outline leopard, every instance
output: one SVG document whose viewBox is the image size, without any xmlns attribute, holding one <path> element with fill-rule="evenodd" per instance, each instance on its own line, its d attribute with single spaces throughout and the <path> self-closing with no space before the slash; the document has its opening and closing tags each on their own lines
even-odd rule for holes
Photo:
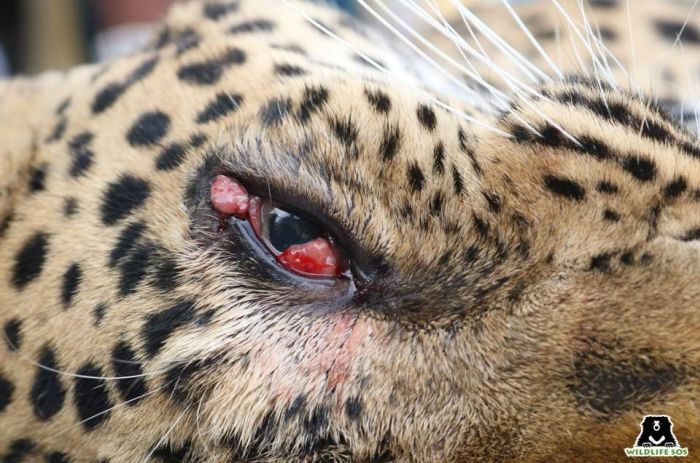
<svg viewBox="0 0 700 463">
<path fill-rule="evenodd" d="M 177 2 L 165 16 L 148 47 L 112 61 L 0 81 L 0 392 L 0 459 L 4 462 L 252 462 L 624 462 L 645 415 L 670 416 L 675 434 L 693 461 L 700 448 L 700 153 L 694 83 L 700 70 L 700 25 L 693 4 L 660 0 L 538 1 L 520 4 L 357 1 L 357 14 L 306 0 L 194 0 Z"/>
</svg>

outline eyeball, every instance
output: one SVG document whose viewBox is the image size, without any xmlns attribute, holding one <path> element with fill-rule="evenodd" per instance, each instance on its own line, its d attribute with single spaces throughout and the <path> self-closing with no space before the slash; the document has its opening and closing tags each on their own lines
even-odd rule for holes
<svg viewBox="0 0 700 463">
<path fill-rule="evenodd" d="M 235 179 L 224 175 L 218 175 L 213 179 L 210 190 L 212 207 L 223 216 L 233 216 L 247 221 L 264 247 L 277 261 L 285 269 L 306 277 L 341 277 L 349 267 L 345 254 L 334 238 L 317 221 L 282 204 L 258 196 L 250 195 L 245 187 Z"/>
</svg>

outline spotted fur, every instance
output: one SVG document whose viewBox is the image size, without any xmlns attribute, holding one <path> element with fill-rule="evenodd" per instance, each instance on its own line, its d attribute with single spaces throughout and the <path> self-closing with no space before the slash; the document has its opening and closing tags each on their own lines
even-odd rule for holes
<svg viewBox="0 0 700 463">
<path fill-rule="evenodd" d="M 646 95 L 598 83 L 591 74 L 538 85 L 538 97 L 515 99 L 509 109 L 493 115 L 439 93 L 416 92 L 377 71 L 362 55 L 421 86 L 420 74 L 381 29 L 369 30 L 331 7 L 293 0 L 291 10 L 277 0 L 190 1 L 174 6 L 149 49 L 112 63 L 0 82 L 0 121 L 4 132 L 0 158 L 0 457 L 5 461 L 327 462 L 617 461 L 632 444 L 644 413 L 672 415 L 675 435 L 692 452 L 700 452 L 700 309 L 700 247 L 700 144 L 695 136 Z M 314 214 L 341 237 L 362 282 L 302 283 L 270 262 L 236 229 L 222 228 L 208 201 L 208 185 L 219 172 L 233 175 L 255 191 Z M 667 40 L 687 9 L 665 5 L 652 27 L 635 19 L 637 48 Z M 600 33 L 622 50 L 623 1 L 592 1 L 591 14 L 606 20 Z M 696 18 L 684 32 L 684 53 L 700 54 Z M 541 11 L 542 41 L 551 35 L 548 8 L 525 5 L 519 12 Z M 299 11 L 355 47 L 351 49 L 311 25 Z M 635 9 L 650 13 L 662 0 L 635 1 Z M 639 54 L 637 66 L 648 65 L 655 54 Z M 498 28 L 497 14 L 483 9 L 482 15 Z M 445 110 L 446 106 L 462 108 L 471 120 Z"/>
</svg>

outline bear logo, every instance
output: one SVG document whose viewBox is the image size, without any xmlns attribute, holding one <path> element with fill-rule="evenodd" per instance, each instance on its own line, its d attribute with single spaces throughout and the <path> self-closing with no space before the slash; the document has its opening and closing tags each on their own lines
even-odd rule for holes
<svg viewBox="0 0 700 463">
<path fill-rule="evenodd" d="M 680 445 L 673 432 L 673 424 L 668 415 L 646 415 L 640 425 L 641 431 L 635 442 L 635 447 L 679 447 Z"/>
</svg>

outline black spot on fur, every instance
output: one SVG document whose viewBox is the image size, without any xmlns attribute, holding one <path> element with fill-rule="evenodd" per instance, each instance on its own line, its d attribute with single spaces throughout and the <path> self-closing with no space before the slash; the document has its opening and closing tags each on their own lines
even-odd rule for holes
<svg viewBox="0 0 700 463">
<path fill-rule="evenodd" d="M 437 122 L 436 116 L 434 111 L 429 107 L 425 105 L 420 105 L 417 110 L 417 116 L 420 123 L 423 127 L 430 131 L 432 131 L 436 128 Z"/>
<path fill-rule="evenodd" d="M 68 121 L 65 117 L 61 117 L 54 127 L 49 135 L 45 140 L 46 143 L 52 143 L 60 140 L 63 136 L 67 128 Z"/>
<path fill-rule="evenodd" d="M 99 303 L 101 304 L 97 304 L 93 310 L 94 322 L 95 326 L 100 326 L 101 323 L 108 310 L 107 304 L 103 303 Z"/>
<path fill-rule="evenodd" d="M 113 267 L 132 250 L 137 242 L 139 241 L 146 229 L 146 225 L 140 221 L 129 225 L 123 229 L 118 238 L 115 246 L 110 253 L 109 264 L 112 268 Z"/>
<path fill-rule="evenodd" d="M 119 293 L 122 297 L 133 293 L 146 276 L 149 268 L 152 263 L 152 259 L 155 249 L 150 243 L 145 243 L 137 246 L 132 253 L 119 264 Z"/>
<path fill-rule="evenodd" d="M 595 8 L 606 9 L 614 8 L 618 5 L 618 0 L 589 0 L 590 5 Z"/>
<path fill-rule="evenodd" d="M 686 376 L 682 371 L 672 365 L 645 352 L 626 352 L 616 343 L 604 343 L 594 338 L 586 341 L 588 346 L 577 353 L 573 360 L 573 371 L 569 380 L 569 388 L 580 406 L 601 413 L 607 417 L 611 414 L 621 413 L 629 410 L 642 408 L 645 403 L 672 391 L 685 381 Z"/>
<path fill-rule="evenodd" d="M 45 181 L 48 167 L 46 163 L 39 166 L 32 167 L 29 172 L 30 179 L 29 180 L 29 192 L 32 193 L 45 190 Z"/>
<path fill-rule="evenodd" d="M 178 286 L 179 278 L 179 272 L 176 261 L 167 255 L 159 254 L 154 257 L 152 265 L 155 271 L 153 282 L 153 285 L 158 289 L 164 292 L 168 293 L 173 290 Z"/>
<path fill-rule="evenodd" d="M 230 48 L 222 57 L 183 66 L 178 70 L 178 78 L 184 82 L 196 85 L 209 85 L 214 84 L 219 81 L 225 69 L 234 65 L 240 65 L 246 61 L 246 56 L 244 52 L 237 48 Z"/>
<path fill-rule="evenodd" d="M 106 85 L 96 96 L 93 102 L 92 107 L 93 113 L 98 114 L 103 112 L 115 103 L 128 88 L 122 84 L 114 82 Z"/>
<path fill-rule="evenodd" d="M 63 215 L 67 218 L 74 216 L 78 211 L 78 200 L 74 197 L 68 197 L 64 199 L 63 210 Z"/>
<path fill-rule="evenodd" d="M 124 82 L 114 82 L 106 85 L 96 96 L 92 104 L 92 110 L 94 114 L 100 114 L 110 107 L 129 89 L 131 85 L 147 77 L 155 68 L 158 62 L 158 58 L 154 57 L 145 61 L 136 68 L 128 77 Z"/>
<path fill-rule="evenodd" d="M 11 210 L 4 218 L 0 219 L 0 238 L 4 237 L 4 236 L 10 225 L 13 222 L 14 218 L 14 214 Z"/>
<path fill-rule="evenodd" d="M 243 101 L 243 96 L 236 94 L 222 93 L 217 94 L 214 100 L 209 103 L 204 110 L 199 113 L 196 120 L 199 124 L 210 122 L 218 119 L 237 110 Z"/>
<path fill-rule="evenodd" d="M 617 212 L 611 209 L 605 209 L 603 215 L 603 219 L 607 221 L 614 222 L 619 222 L 621 218 L 620 214 Z"/>
<path fill-rule="evenodd" d="M 61 295 L 61 301 L 65 309 L 68 308 L 71 304 L 74 297 L 77 293 L 79 285 L 82 279 L 82 271 L 80 265 L 74 262 L 63 275 Z"/>
<path fill-rule="evenodd" d="M 67 455 L 61 452 L 52 452 L 52 453 L 45 455 L 45 457 L 46 463 L 70 463 L 70 460 Z"/>
<path fill-rule="evenodd" d="M 171 397 L 177 401 L 183 402 L 187 400 L 192 378 L 198 373 L 212 364 L 213 360 L 209 359 L 203 360 L 196 360 L 179 362 L 168 367 L 164 379 L 164 387 Z"/>
<path fill-rule="evenodd" d="M 109 185 L 102 199 L 101 214 L 102 222 L 106 225 L 113 225 L 130 214 L 136 209 L 142 206 L 150 194 L 150 186 L 147 181 L 128 175 L 125 175 Z"/>
<path fill-rule="evenodd" d="M 151 458 L 161 461 L 163 463 L 184 463 L 188 461 L 188 457 L 191 450 L 191 443 L 187 440 L 181 447 L 175 448 L 165 444 L 161 444 L 152 452 Z"/>
<path fill-rule="evenodd" d="M 308 433 L 313 436 L 317 436 L 322 434 L 328 424 L 328 408 L 320 406 L 313 410 L 310 414 L 304 421 L 304 426 Z"/>
<path fill-rule="evenodd" d="M 162 111 L 154 111 L 142 114 L 132 126 L 127 135 L 127 139 L 131 146 L 137 147 L 154 145 L 160 141 L 168 132 L 170 125 L 170 117 Z"/>
<path fill-rule="evenodd" d="M 431 200 L 430 205 L 430 211 L 433 216 L 438 216 L 442 212 L 443 204 L 443 195 L 441 191 L 437 191 Z"/>
<path fill-rule="evenodd" d="M 94 429 L 108 419 L 111 413 L 110 409 L 113 405 L 110 400 L 105 380 L 98 378 L 104 376 L 102 370 L 93 364 L 88 363 L 80 368 L 75 379 L 74 394 L 74 398 L 79 418 L 82 422 L 83 427 L 89 431 Z"/>
<path fill-rule="evenodd" d="M 156 160 L 156 169 L 163 171 L 172 170 L 180 165 L 184 159 L 186 147 L 179 143 L 172 143 L 164 148 Z"/>
<path fill-rule="evenodd" d="M 144 346 L 148 356 L 152 358 L 156 355 L 173 332 L 182 325 L 190 321 L 194 318 L 195 311 L 192 301 L 183 301 L 170 308 L 148 316 L 143 329 Z"/>
<path fill-rule="evenodd" d="M 627 157 L 623 162 L 623 168 L 638 180 L 646 182 L 654 179 L 656 175 L 656 165 L 649 159 L 639 156 Z"/>
<path fill-rule="evenodd" d="M 696 45 L 700 44 L 700 30 L 694 25 L 690 23 L 685 24 L 685 28 L 683 21 L 668 20 L 662 19 L 657 19 L 654 23 L 655 28 L 659 34 L 673 44 L 680 33 L 680 41 L 684 44 L 691 44 Z"/>
<path fill-rule="evenodd" d="M 28 461 L 24 458 L 35 452 L 36 447 L 36 443 L 28 438 L 23 438 L 21 439 L 17 439 L 11 442 L 10 446 L 10 450 L 2 459 L 3 463 L 18 463 Z"/>
<path fill-rule="evenodd" d="M 120 341 L 114 348 L 112 352 L 112 366 L 116 377 L 120 377 L 124 378 L 116 381 L 116 385 L 123 401 L 128 403 L 129 406 L 133 406 L 142 400 L 147 392 L 147 387 L 141 364 L 136 358 L 134 352 L 126 342 Z"/>
<path fill-rule="evenodd" d="M 489 208 L 493 213 L 499 213 L 501 209 L 502 204 L 502 200 L 497 194 L 488 192 L 482 192 L 482 194 L 486 200 Z"/>
<path fill-rule="evenodd" d="M 455 165 L 452 165 L 453 188 L 456 195 L 460 195 L 464 189 L 464 182 L 460 173 Z"/>
<path fill-rule="evenodd" d="M 187 28 L 179 34 L 177 39 L 176 46 L 176 54 L 178 57 L 183 55 L 187 51 L 194 49 L 199 45 L 202 39 L 200 35 L 190 28 Z"/>
<path fill-rule="evenodd" d="M 445 164 L 444 166 L 445 158 L 445 151 L 443 143 L 439 142 L 435 147 L 433 153 L 433 173 L 440 175 L 444 174 L 445 170 Z"/>
<path fill-rule="evenodd" d="M 70 105 L 71 101 L 71 97 L 68 97 L 62 101 L 56 108 L 55 110 L 55 114 L 59 116 L 63 114 L 67 109 Z"/>
<path fill-rule="evenodd" d="M 336 137 L 345 147 L 348 155 L 353 158 L 357 158 L 359 151 L 357 147 L 357 139 L 359 131 L 355 123 L 349 117 L 343 120 L 336 120 L 332 122 L 333 132 Z"/>
<path fill-rule="evenodd" d="M 215 3 L 205 3 L 203 10 L 204 16 L 212 20 L 218 20 L 222 17 L 238 10 L 238 3 L 233 2 L 229 2 L 225 3 L 213 2 Z"/>
<path fill-rule="evenodd" d="M 94 154 L 89 146 L 93 138 L 93 134 L 89 132 L 84 132 L 77 135 L 69 142 L 69 147 L 73 158 L 69 173 L 72 177 L 76 178 L 85 174 L 93 164 L 93 160 Z"/>
<path fill-rule="evenodd" d="M 7 379 L 0 375 L 0 413 L 2 413 L 12 401 L 13 396 L 15 388 L 14 384 Z"/>
<path fill-rule="evenodd" d="M 481 167 L 476 158 L 476 156 L 473 150 L 469 145 L 465 131 L 460 127 L 458 130 L 458 138 L 460 149 L 463 153 L 467 155 L 470 159 L 472 167 L 477 176 L 481 176 L 483 172 Z"/>
<path fill-rule="evenodd" d="M 274 49 L 287 51 L 293 53 L 299 54 L 304 56 L 308 54 L 306 52 L 301 46 L 294 44 L 271 44 L 270 47 Z"/>
<path fill-rule="evenodd" d="M 292 110 L 292 100 L 288 98 L 281 99 L 272 99 L 263 106 L 260 111 L 260 117 L 263 124 L 267 126 L 277 125 L 281 123 L 284 119 Z"/>
<path fill-rule="evenodd" d="M 285 413 L 285 419 L 289 420 L 290 419 L 303 414 L 303 410 L 305 409 L 306 401 L 306 396 L 303 394 L 298 394 L 289 406 Z"/>
<path fill-rule="evenodd" d="M 408 169 L 408 179 L 409 185 L 413 192 L 419 192 L 423 189 L 425 182 L 425 178 L 423 173 L 418 165 L 414 163 Z"/>
<path fill-rule="evenodd" d="M 618 186 L 612 183 L 606 181 L 602 181 L 597 184 L 596 190 L 601 193 L 606 194 L 615 194 L 619 192 L 619 190 Z"/>
<path fill-rule="evenodd" d="M 388 162 L 392 160 L 398 152 L 401 144 L 401 133 L 398 127 L 386 127 L 380 147 L 380 151 L 381 159 Z"/>
<path fill-rule="evenodd" d="M 209 324 L 216 314 L 216 309 L 209 309 L 198 316 L 195 322 L 198 326 L 205 326 Z"/>
<path fill-rule="evenodd" d="M 613 29 L 605 26 L 601 26 L 597 29 L 596 33 L 602 38 L 604 42 L 608 42 L 616 40 L 618 36 L 617 32 Z"/>
<path fill-rule="evenodd" d="M 369 91 L 371 90 L 365 90 L 365 94 L 368 100 L 377 112 L 384 113 L 384 114 L 389 112 L 391 108 L 391 101 L 387 94 L 379 90 Z"/>
<path fill-rule="evenodd" d="M 60 367 L 57 365 L 54 352 L 49 346 L 45 346 L 42 351 L 38 360 L 39 366 L 38 366 L 30 394 L 30 400 L 32 404 L 35 415 L 41 420 L 48 420 L 62 409 L 65 399 L 65 390 L 56 371 L 60 371 Z"/>
<path fill-rule="evenodd" d="M 634 264 L 634 253 L 630 251 L 625 251 L 620 257 L 620 262 L 624 265 L 629 266 Z"/>
<path fill-rule="evenodd" d="M 609 253 L 602 253 L 595 256 L 591 259 L 590 266 L 590 270 L 595 270 L 599 271 L 606 272 L 610 270 L 610 263 L 613 256 Z"/>
<path fill-rule="evenodd" d="M 165 147 L 161 152 L 156 160 L 156 169 L 163 171 L 168 171 L 179 167 L 185 159 L 188 149 L 198 148 L 208 140 L 204 134 L 194 134 L 189 141 L 189 146 L 179 143 L 173 143 Z"/>
<path fill-rule="evenodd" d="M 320 110 L 326 103 L 329 97 L 327 88 L 321 86 L 316 87 L 306 87 L 302 99 L 297 116 L 301 122 L 307 122 L 310 116 Z"/>
<path fill-rule="evenodd" d="M 346 415 L 350 420 L 355 421 L 361 417 L 363 409 L 363 404 L 362 399 L 356 396 L 348 399 L 345 404 L 345 409 Z"/>
<path fill-rule="evenodd" d="M 307 74 L 306 70 L 299 66 L 286 63 L 276 64 L 274 69 L 276 74 L 280 76 L 299 76 Z"/>
<path fill-rule="evenodd" d="M 700 240 L 700 228 L 697 228 L 690 230 L 684 235 L 679 239 L 682 241 L 687 241 L 685 242 L 691 241 Z"/>
<path fill-rule="evenodd" d="M 579 184 L 571 180 L 557 177 L 550 175 L 546 175 L 544 178 L 546 188 L 557 195 L 575 201 L 582 201 L 585 197 L 585 189 Z"/>
<path fill-rule="evenodd" d="M 232 26 L 229 30 L 229 33 L 234 34 L 248 33 L 259 32 L 268 32 L 272 31 L 276 27 L 275 23 L 269 20 L 263 19 L 259 19 L 255 20 L 247 21 Z"/>
<path fill-rule="evenodd" d="M 6 322 L 3 327 L 4 334 L 5 340 L 10 351 L 18 351 L 21 346 L 21 327 L 22 323 L 20 319 L 15 318 Z"/>
<path fill-rule="evenodd" d="M 15 287 L 21 289 L 40 275 L 45 261 L 48 248 L 48 235 L 41 233 L 36 233 L 24 244 L 16 256 L 13 269 L 12 282 Z"/>
<path fill-rule="evenodd" d="M 687 184 L 686 180 L 682 177 L 678 177 L 664 187 L 663 194 L 666 199 L 674 199 L 684 193 L 687 189 Z"/>
</svg>

